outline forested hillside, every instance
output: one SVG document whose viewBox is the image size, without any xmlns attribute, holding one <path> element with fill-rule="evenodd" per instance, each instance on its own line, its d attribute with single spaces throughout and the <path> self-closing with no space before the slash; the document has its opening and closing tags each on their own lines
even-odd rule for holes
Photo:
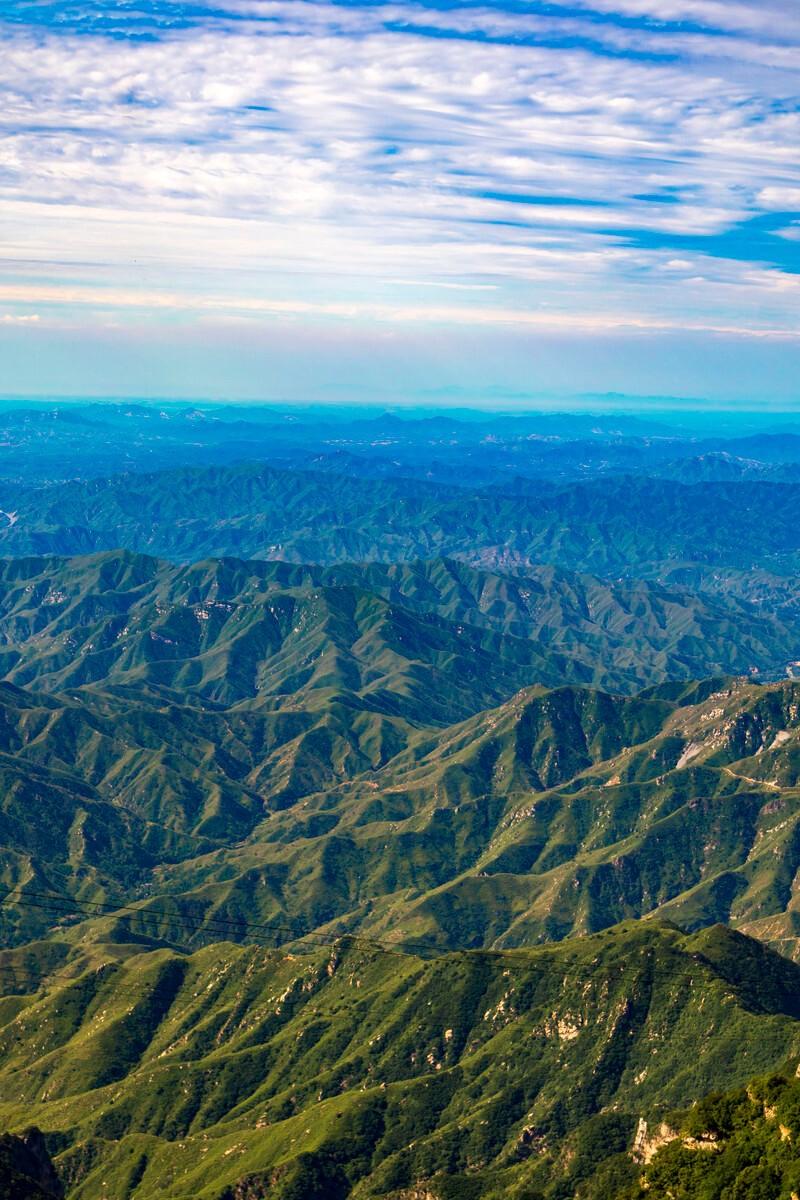
<svg viewBox="0 0 800 1200">
<path fill-rule="evenodd" d="M 694 437 L 626 427 L 510 424 L 499 443 L 468 423 L 383 420 L 296 432 L 276 419 L 247 422 L 169 411 L 158 429 L 135 409 L 7 420 L 21 478 L 0 480 L 0 881 L 0 1194 L 19 1200 L 632 1200 L 789 1200 L 796 1189 L 793 1076 L 800 1061 L 800 591 L 794 435 L 742 436 L 754 460 Z M 132 421 L 127 473 L 68 477 L 69 448 L 88 437 L 88 464 L 120 457 L 119 426 Z M 189 425 L 204 430 L 179 466 L 171 461 Z M 263 446 L 262 462 L 236 462 L 241 437 Z"/>
</svg>

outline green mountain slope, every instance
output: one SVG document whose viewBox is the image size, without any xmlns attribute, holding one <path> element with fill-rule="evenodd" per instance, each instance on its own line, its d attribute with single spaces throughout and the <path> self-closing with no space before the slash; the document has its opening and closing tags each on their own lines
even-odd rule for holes
<svg viewBox="0 0 800 1200">
<path fill-rule="evenodd" d="M 289 918 L 305 929 L 359 930 L 437 945 L 525 944 L 599 929 L 630 917 L 661 913 L 695 928 L 719 919 L 733 921 L 773 939 L 787 935 L 770 924 L 795 920 L 794 878 L 798 868 L 798 761 L 800 698 L 795 683 L 761 688 L 739 683 L 665 688 L 629 700 L 580 689 L 524 692 L 506 705 L 412 745 L 379 770 L 267 816 L 245 843 L 156 870 L 157 890 L 196 911 L 240 919 L 249 912 L 268 922 Z"/>
<path fill-rule="evenodd" d="M 563 487 L 535 482 L 521 495 L 490 491 L 470 492 L 416 480 L 394 479 L 371 480 L 336 474 L 278 470 L 255 463 L 225 467 L 185 468 L 146 475 L 127 475 L 41 487 L 10 487 L 5 503 L 13 506 L 14 520 L 0 531 L 0 553 L 5 555 L 78 554 L 121 547 L 183 561 L 213 556 L 277 559 L 299 562 L 404 561 L 448 555 L 495 569 L 546 562 L 607 575 L 656 575 L 665 562 L 692 561 L 748 569 L 757 566 L 791 574 L 800 564 L 800 484 L 757 481 L 682 483 L 638 476 L 605 478 Z"/>
<path fill-rule="evenodd" d="M 0 1008 L 0 1118 L 10 1129 L 34 1119 L 44 1131 L 70 1199 L 285 1197 L 408 1196 L 414 1188 L 438 1199 L 462 1194 L 484 1199 L 609 1195 L 609 1180 L 635 1179 L 627 1153 L 640 1115 L 656 1120 L 666 1107 L 688 1104 L 716 1082 L 730 1087 L 800 1054 L 800 969 L 741 936 L 719 928 L 691 937 L 654 925 L 634 927 L 541 950 L 451 955 L 428 962 L 347 943 L 302 957 L 220 944 L 186 958 L 163 950 L 106 963 L 67 979 L 63 968 L 41 992 L 8 996 Z"/>
<path fill-rule="evenodd" d="M 95 683 L 132 688 L 175 703 L 191 694 L 221 705 L 256 696 L 274 696 L 295 712 L 315 694 L 342 692 L 358 696 L 374 710 L 444 724 L 504 698 L 532 679 L 589 678 L 592 670 L 576 656 L 544 652 L 533 640 L 399 606 L 357 585 L 318 586 L 306 578 L 295 587 L 272 577 L 277 573 L 237 562 L 214 562 L 178 571 L 152 559 L 117 554 L 67 562 L 36 560 L 8 563 L 0 587 L 0 634 L 5 644 L 0 664 L 10 682 L 63 691 Z"/>
<path fill-rule="evenodd" d="M 325 568 L 217 559 L 179 568 L 144 556 L 116 552 L 76 559 L 0 560 L 0 667 L 9 681 L 51 691 L 92 685 L 132 687 L 169 700 L 195 695 L 222 705 L 257 696 L 273 696 L 297 710 L 315 693 L 333 688 L 360 695 L 372 708 L 442 725 L 497 703 L 528 683 L 578 682 L 630 692 L 668 677 L 689 678 L 718 673 L 783 673 L 800 652 L 800 611 L 793 582 L 764 575 L 746 586 L 743 576 L 695 573 L 696 591 L 679 581 L 669 588 L 648 582 L 613 583 L 548 567 L 531 568 L 522 576 L 497 576 L 449 559 L 393 565 L 369 564 Z"/>
<path fill-rule="evenodd" d="M 583 417 L 468 424 L 445 418 L 315 422 L 315 417 L 115 406 L 114 410 L 0 413 L 6 445 L 0 505 L 0 1131 L 0 1200 L 657 1200 L 798 1200 L 800 1192 L 800 659 L 800 440 L 789 426 L 733 441 Z M 86 478 L 125 467 L 152 473 Z"/>
<path fill-rule="evenodd" d="M 794 952 L 800 925 L 794 882 L 800 863 L 800 683 L 761 685 L 721 680 L 695 684 L 669 684 L 628 698 L 576 687 L 526 689 L 502 705 L 446 728 L 413 728 L 326 693 L 319 707 L 284 713 L 247 701 L 227 709 L 169 705 L 84 690 L 67 698 L 32 694 L 6 684 L 0 696 L 0 767 L 7 781 L 0 803 L 3 834 L 0 864 L 9 894 L 2 910 L 6 935 L 17 941 L 47 933 L 54 920 L 41 895 L 135 907 L 124 922 L 124 935 L 152 936 L 148 922 L 169 903 L 163 934 L 176 945 L 199 944 L 228 923 L 254 921 L 279 926 L 286 942 L 294 931 L 356 932 L 437 948 L 524 945 L 598 930 L 633 917 L 664 916 L 694 929 L 723 919 Z"/>
</svg>

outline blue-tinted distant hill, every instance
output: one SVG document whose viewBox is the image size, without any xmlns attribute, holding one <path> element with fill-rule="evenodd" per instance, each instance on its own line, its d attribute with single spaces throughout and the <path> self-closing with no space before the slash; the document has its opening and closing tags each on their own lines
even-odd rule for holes
<svg viewBox="0 0 800 1200">
<path fill-rule="evenodd" d="M 385 413 L 372 409 L 175 403 L 177 402 L 0 402 L 0 476 L 20 484 L 43 483 L 193 465 L 220 466 L 251 458 L 283 468 L 326 470 L 370 478 L 414 478 L 458 486 L 499 487 L 517 477 L 562 482 L 618 474 L 662 474 L 677 470 L 685 459 L 722 456 L 741 462 L 752 477 L 800 462 L 800 439 L 796 425 L 720 415 L 715 428 L 710 422 L 675 415 L 659 420 L 626 414 L 548 412 L 511 414 L 459 411 Z"/>
<path fill-rule="evenodd" d="M 677 563 L 689 561 L 740 569 L 761 568 L 781 573 L 800 571 L 800 484 L 756 481 L 681 483 L 668 479 L 625 476 L 560 486 L 543 483 L 521 495 L 481 489 L 472 492 L 410 479 L 373 480 L 316 472 L 284 471 L 257 464 L 117 476 L 34 488 L 0 484 L 4 526 L 0 533 L 0 555 L 70 555 L 123 548 L 179 560 L 226 556 L 306 562 L 399 561 L 448 556 L 489 568 L 516 569 L 544 562 L 610 576 L 657 576 Z"/>
</svg>

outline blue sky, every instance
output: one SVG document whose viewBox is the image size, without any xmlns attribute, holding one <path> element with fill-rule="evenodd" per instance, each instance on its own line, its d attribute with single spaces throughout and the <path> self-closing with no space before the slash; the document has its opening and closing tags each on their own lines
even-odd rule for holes
<svg viewBox="0 0 800 1200">
<path fill-rule="evenodd" d="M 715 403 L 790 405 L 800 399 L 800 13 L 796 0 L 603 0 L 369 3 L 304 0 L 119 0 L 7 0 L 0 8 L 0 352 L 3 392 L 335 400 L 493 402 L 606 390 L 705 397 Z"/>
</svg>

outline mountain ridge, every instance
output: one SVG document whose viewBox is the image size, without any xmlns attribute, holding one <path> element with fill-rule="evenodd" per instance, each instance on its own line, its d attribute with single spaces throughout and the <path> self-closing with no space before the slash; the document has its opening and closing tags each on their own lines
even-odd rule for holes
<svg viewBox="0 0 800 1200">
<path fill-rule="evenodd" d="M 622 422 L 512 422 L 502 429 L 387 417 L 307 434 L 308 418 L 228 421 L 199 409 L 179 414 L 124 406 L 64 422 L 13 415 L 6 421 L 7 461 L 25 464 L 0 490 L 0 798 L 0 1130 L 0 1184 L 19 1175 L 20 1137 L 34 1120 L 69 1200 L 643 1200 L 642 1186 L 668 1187 L 672 1160 L 693 1179 L 684 1130 L 649 1175 L 636 1130 L 657 1130 L 687 1103 L 712 1113 L 714 1088 L 739 1089 L 722 1107 L 749 1121 L 746 1147 L 734 1130 L 718 1151 L 727 1172 L 757 1145 L 788 1176 L 793 1164 L 739 1093 L 759 1073 L 793 1074 L 800 1054 L 800 678 L 800 495 L 796 430 L 739 440 L 630 429 Z M 82 474 L 113 460 L 134 468 L 121 476 L 63 480 L 79 437 L 88 440 Z M 728 1182 L 736 1194 L 689 1193 L 680 1200 L 751 1200 L 752 1173 Z M 183 465 L 163 470 L 191 428 Z M 269 462 L 233 463 L 243 450 Z"/>
<path fill-rule="evenodd" d="M 457 954 L 427 962 L 342 944 L 301 957 L 222 944 L 183 958 L 162 949 L 95 969 L 0 1009 L 3 1093 L 0 1119 L 13 1126 L 22 1112 L 38 1121 L 71 1196 L 92 1200 L 108 1194 L 222 1200 L 222 1196 L 404 1196 L 415 1187 L 444 1200 L 459 1186 L 486 1197 L 607 1197 L 615 1181 L 636 1179 L 629 1153 L 639 1113 L 657 1119 L 673 1097 L 700 1097 L 713 1078 L 733 1086 L 800 1055 L 797 968 L 749 939 L 718 928 L 688 938 L 673 929 L 639 926 L 545 948 L 494 954 Z M 717 1026 L 713 1055 L 708 1057 L 707 1030 Z"/>
<path fill-rule="evenodd" d="M 307 664 L 334 654 L 343 679 L 356 679 L 355 690 L 382 675 L 444 670 L 465 692 L 463 701 L 443 721 L 484 707 L 537 678 L 546 685 L 569 680 L 632 692 L 671 676 L 687 678 L 713 674 L 784 673 L 800 652 L 800 609 L 792 581 L 760 573 L 754 581 L 732 572 L 710 576 L 700 568 L 673 568 L 674 584 L 612 582 L 543 565 L 512 576 L 488 573 L 453 560 L 323 567 L 226 559 L 176 566 L 148 557 L 119 551 L 81 558 L 0 560 L 0 663 L 8 680 L 55 691 L 95 683 L 130 683 L 202 694 L 227 703 L 271 692 L 299 693 L 316 673 L 319 687 L 326 676 Z M 429 701 L 447 689 L 424 685 Z"/>
<path fill-rule="evenodd" d="M 788 574 L 800 570 L 800 483 L 747 480 L 687 484 L 641 475 L 602 477 L 569 484 L 541 483 L 534 496 L 515 496 L 478 489 L 470 493 L 421 480 L 361 479 L 355 476 L 282 470 L 260 464 L 192 467 L 38 487 L 12 487 L 3 501 L 15 518 L 0 532 L 0 551 L 7 555 L 78 554 L 123 547 L 180 560 L 229 555 L 300 562 L 402 561 L 439 556 L 463 557 L 473 565 L 507 569 L 544 561 L 601 574 L 657 577 L 665 562 L 689 560 L 745 569 L 761 567 Z M 771 516 L 767 526 L 756 518 L 767 510 Z"/>
<path fill-rule="evenodd" d="M 593 931 L 632 917 L 665 916 L 693 929 L 722 919 L 796 947 L 794 890 L 800 832 L 800 683 L 759 685 L 721 679 L 698 684 L 674 682 L 626 698 L 575 686 L 527 688 L 500 705 L 447 727 L 385 728 L 377 744 L 374 713 L 360 731 L 358 711 L 324 690 L 320 715 L 264 711 L 250 703 L 226 709 L 164 705 L 88 691 L 82 697 L 37 696 L 7 685 L 0 697 L 1 770 L 5 775 L 3 870 L 14 891 L 3 908 L 7 936 L 25 939 L 46 933 L 52 917 L 26 908 L 26 894 L 135 905 L 125 924 L 148 938 L 148 913 L 169 901 L 173 943 L 184 945 L 182 920 L 201 913 L 199 937 L 218 922 L 282 924 L 332 937 L 351 932 L 425 943 L 432 947 L 530 944 Z M 51 839 L 53 803 L 66 823 L 61 839 Z M 337 706 L 342 724 L 332 741 Z"/>
</svg>

